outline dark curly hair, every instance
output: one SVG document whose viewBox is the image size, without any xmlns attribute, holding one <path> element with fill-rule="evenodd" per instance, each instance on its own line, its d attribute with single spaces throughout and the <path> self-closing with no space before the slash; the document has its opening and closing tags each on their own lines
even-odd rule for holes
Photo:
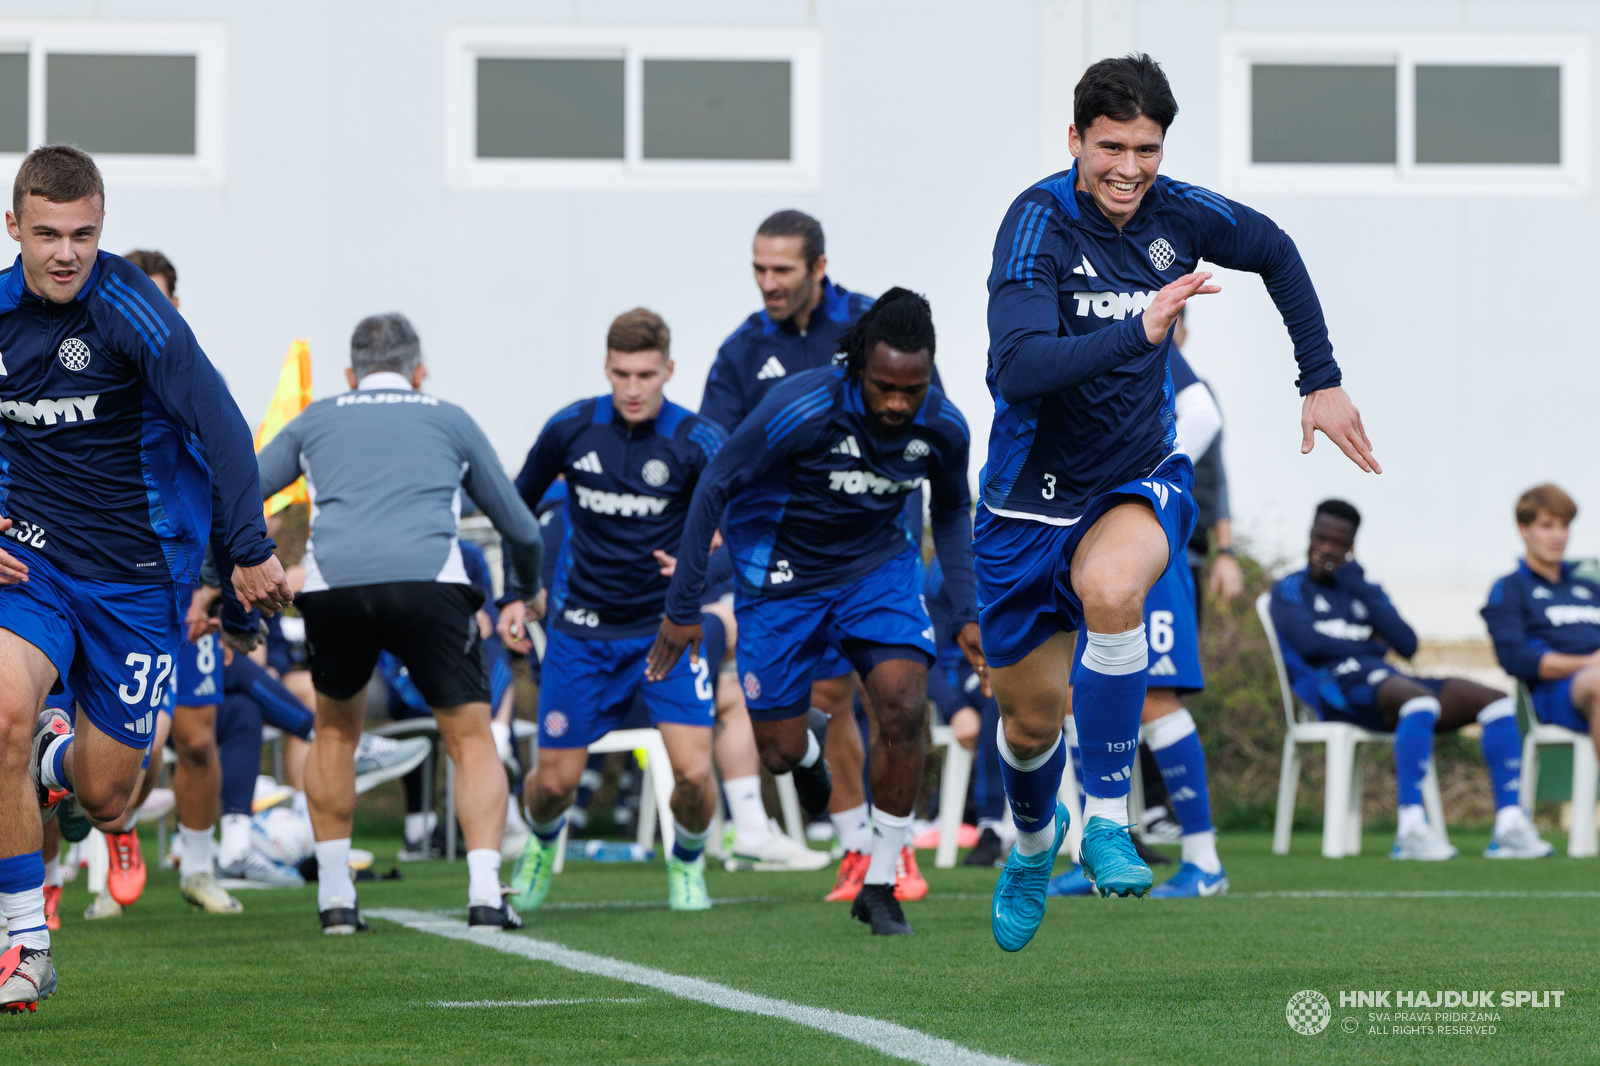
<svg viewBox="0 0 1600 1066">
<path fill-rule="evenodd" d="M 879 341 L 900 352 L 915 352 L 926 349 L 932 361 L 936 347 L 936 337 L 929 303 L 923 296 L 902 287 L 895 287 L 884 293 L 838 341 L 836 362 L 842 362 L 851 377 L 860 377 L 868 354 Z"/>
</svg>

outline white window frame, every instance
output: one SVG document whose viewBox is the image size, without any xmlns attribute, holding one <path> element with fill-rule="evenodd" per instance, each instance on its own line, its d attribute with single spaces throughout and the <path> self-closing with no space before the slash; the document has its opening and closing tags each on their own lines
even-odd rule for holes
<svg viewBox="0 0 1600 1066">
<path fill-rule="evenodd" d="M 447 185 L 460 190 L 563 190 L 816 191 L 821 180 L 821 37 L 811 29 L 730 29 L 584 26 L 461 26 L 446 31 L 445 164 Z M 479 58 L 621 58 L 624 63 L 624 157 L 620 160 L 480 159 L 476 156 L 477 112 L 477 63 Z M 738 60 L 784 60 L 791 64 L 790 125 L 791 159 L 779 161 L 695 160 L 650 160 L 643 157 L 643 62 L 656 59 Z"/>
<path fill-rule="evenodd" d="M 212 187 L 221 185 L 225 179 L 226 31 L 221 24 L 164 22 L 26 21 L 0 21 L 0 50 L 29 53 L 29 101 L 28 142 L 31 149 L 46 142 L 46 56 L 51 53 L 126 55 L 194 55 L 196 59 L 195 156 L 94 153 L 103 177 L 109 187 Z M 24 156 L 14 153 L 0 153 L 0 167 L 14 173 Z"/>
<path fill-rule="evenodd" d="M 1224 33 L 1221 44 L 1221 161 L 1227 187 L 1255 194 L 1481 196 L 1583 196 L 1590 186 L 1590 47 L 1584 36 L 1572 34 L 1460 33 Z M 1258 164 L 1251 160 L 1251 66 L 1256 63 L 1333 65 L 1390 64 L 1396 66 L 1397 160 L 1395 164 Z M 1556 165 L 1489 165 L 1421 164 L 1415 163 L 1415 67 L 1420 64 L 1560 66 L 1560 163 Z"/>
</svg>

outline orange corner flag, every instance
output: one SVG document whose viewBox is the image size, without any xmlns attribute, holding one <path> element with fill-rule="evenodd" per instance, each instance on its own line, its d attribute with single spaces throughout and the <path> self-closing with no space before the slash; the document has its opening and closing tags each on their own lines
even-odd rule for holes
<svg viewBox="0 0 1600 1066">
<path fill-rule="evenodd" d="M 265 415 L 254 437 L 254 447 L 258 453 L 295 417 L 312 402 L 310 352 L 308 339 L 298 339 L 292 342 L 286 354 L 278 382 Z M 266 502 L 265 513 L 270 516 L 295 503 L 309 501 L 304 479 L 300 478 Z"/>
</svg>

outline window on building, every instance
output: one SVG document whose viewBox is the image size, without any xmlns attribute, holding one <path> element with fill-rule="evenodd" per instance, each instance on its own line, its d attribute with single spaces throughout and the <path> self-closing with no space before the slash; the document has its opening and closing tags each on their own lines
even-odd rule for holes
<svg viewBox="0 0 1600 1066">
<path fill-rule="evenodd" d="M 163 185 L 216 184 L 222 177 L 225 70 L 225 33 L 219 25 L 42 21 L 38 22 L 0 22 L 0 153 L 12 167 L 32 147 L 46 143 L 73 143 L 94 155 L 108 184 Z"/>
<path fill-rule="evenodd" d="M 820 144 L 819 47 L 814 30 L 761 31 L 519 27 L 456 30 L 450 36 L 448 169 L 454 185 L 483 188 L 808 188 L 816 185 Z"/>
<path fill-rule="evenodd" d="M 1384 34 L 1232 34 L 1225 39 L 1224 90 L 1224 162 L 1233 184 L 1271 192 L 1343 193 L 1386 192 L 1509 194 L 1539 191 L 1568 195 L 1583 192 L 1588 182 L 1588 50 L 1580 39 L 1558 35 Z"/>
</svg>

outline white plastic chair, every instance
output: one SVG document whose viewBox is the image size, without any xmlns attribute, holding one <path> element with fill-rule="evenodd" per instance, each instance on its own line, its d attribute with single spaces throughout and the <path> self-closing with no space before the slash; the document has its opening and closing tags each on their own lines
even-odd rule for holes
<svg viewBox="0 0 1600 1066">
<path fill-rule="evenodd" d="M 941 776 L 939 820 L 940 834 L 935 859 L 936 868 L 953 868 L 956 864 L 958 841 L 973 765 L 973 753 L 954 739 L 951 728 L 947 725 L 932 725 L 931 730 L 932 745 L 945 748 L 945 758 Z"/>
<path fill-rule="evenodd" d="M 1541 723 L 1534 718 L 1524 738 L 1521 766 L 1520 804 L 1531 817 L 1537 795 L 1539 768 L 1539 746 L 1570 745 L 1572 749 L 1572 814 L 1569 830 L 1567 855 L 1571 858 L 1594 857 L 1600 852 L 1596 821 L 1597 782 L 1600 777 L 1600 766 L 1591 736 L 1554 725 Z M 1526 703 L 1531 708 L 1531 698 Z"/>
<path fill-rule="evenodd" d="M 675 783 L 670 760 L 660 733 L 654 728 L 616 730 L 606 734 L 590 745 L 588 749 L 591 754 L 644 749 L 647 753 L 636 840 L 640 846 L 648 848 L 656 832 L 658 819 L 664 856 L 671 851 L 676 837 L 669 805 Z M 559 873 L 563 871 L 568 829 L 564 826 L 559 837 L 553 871 Z"/>
<path fill-rule="evenodd" d="M 1259 595 L 1255 605 L 1273 656 L 1284 707 L 1286 725 L 1272 851 L 1280 856 L 1289 853 L 1294 808 L 1299 782 L 1300 761 L 1298 749 L 1301 744 L 1325 744 L 1326 760 L 1322 852 L 1324 857 L 1337 858 L 1361 853 L 1361 807 L 1365 752 L 1362 745 L 1393 743 L 1394 734 L 1372 731 L 1349 723 L 1322 721 L 1313 709 L 1299 701 L 1291 688 L 1278 636 L 1271 617 L 1271 591 Z M 1431 759 L 1422 784 L 1424 804 L 1430 824 L 1447 840 L 1447 832 L 1434 764 Z"/>
</svg>

